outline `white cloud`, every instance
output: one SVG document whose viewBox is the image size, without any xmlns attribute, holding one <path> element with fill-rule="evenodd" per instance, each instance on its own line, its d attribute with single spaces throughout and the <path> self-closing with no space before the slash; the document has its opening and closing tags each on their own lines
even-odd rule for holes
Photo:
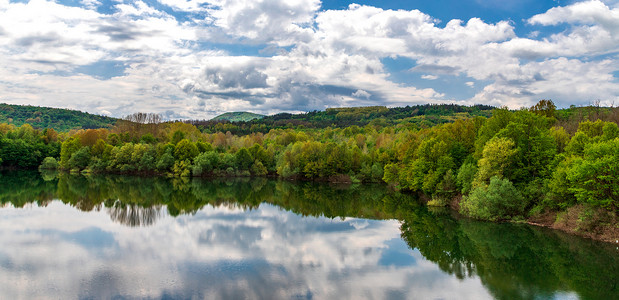
<svg viewBox="0 0 619 300">
<path fill-rule="evenodd" d="M 558 58 L 539 62 L 533 62 L 523 65 L 519 75 L 514 74 L 502 80 L 498 80 L 487 86 L 472 99 L 480 103 L 488 103 L 496 105 L 506 105 L 512 108 L 531 105 L 540 99 L 551 99 L 564 105 L 572 103 L 588 104 L 600 99 L 602 105 L 610 105 L 619 101 L 619 87 L 610 73 L 619 67 L 616 61 L 610 59 L 593 62 L 583 62 L 577 59 Z"/>
<path fill-rule="evenodd" d="M 528 20 L 529 24 L 546 26 L 566 23 L 569 29 L 551 35 L 534 33 L 522 38 L 515 34 L 514 22 L 505 21 L 489 24 L 476 17 L 467 21 L 449 20 L 442 26 L 429 15 L 417 10 L 390 10 L 354 4 L 345 9 L 321 11 L 319 0 L 263 0 L 259 1 L 231 0 L 160 1 L 176 10 L 187 14 L 180 19 L 141 1 L 116 3 L 114 15 L 104 15 L 92 10 L 99 2 L 88 0 L 83 8 L 64 6 L 52 1 L 36 0 L 26 3 L 0 2 L 0 102 L 67 107 L 119 116 L 136 111 L 172 112 L 176 118 L 207 118 L 228 110 L 250 110 L 258 112 L 301 111 L 351 105 L 407 105 L 431 102 L 508 104 L 515 108 L 544 98 L 552 98 L 560 105 L 585 104 L 592 98 L 608 102 L 617 101 L 616 79 L 611 75 L 618 70 L 615 54 L 619 52 L 619 8 L 609 2 L 589 1 L 551 9 Z M 381 63 L 385 57 L 400 57 L 415 61 L 412 71 L 420 73 L 422 79 L 433 80 L 444 74 L 470 77 L 480 87 L 483 81 L 486 87 L 473 98 L 468 99 L 429 88 L 417 88 L 414 83 L 394 82 L 390 69 Z M 122 76 L 105 80 L 73 70 L 102 61 L 118 62 L 126 67 Z M 238 46 L 258 49 L 260 56 L 249 54 L 241 56 L 232 49 Z M 570 75 L 559 75 L 571 69 L 579 71 Z M 356 94 L 360 90 L 372 96 Z M 598 83 L 592 90 L 592 79 Z"/>
<path fill-rule="evenodd" d="M 369 99 L 371 96 L 371 94 L 363 90 L 356 90 L 352 95 L 353 97 Z"/>
<path fill-rule="evenodd" d="M 281 45 L 290 45 L 310 37 L 313 31 L 310 27 L 316 12 L 320 7 L 320 0 L 216 0 L 208 2 L 208 12 L 212 18 L 215 25 L 222 29 L 228 34 L 238 37 L 247 38 L 259 42 L 275 42 Z"/>
<path fill-rule="evenodd" d="M 578 2 L 569 6 L 552 8 L 545 13 L 536 15 L 528 20 L 530 24 L 553 25 L 561 23 L 592 24 L 599 24 L 607 30 L 615 33 L 619 33 L 619 8 L 610 8 L 600 0 L 594 0 L 592 1 Z"/>
<path fill-rule="evenodd" d="M 553 25 L 566 23 L 574 26 L 570 32 L 564 32 L 553 35 L 549 39 L 540 41 L 530 41 L 529 44 L 534 47 L 525 47 L 534 52 L 537 47 L 543 47 L 546 51 L 542 50 L 540 54 L 546 56 L 556 56 L 560 55 L 567 56 L 592 55 L 619 52 L 619 7 L 611 8 L 602 2 L 597 0 L 593 1 L 580 2 L 564 7 L 555 7 L 542 14 L 535 15 L 528 20 L 528 24 Z"/>
</svg>

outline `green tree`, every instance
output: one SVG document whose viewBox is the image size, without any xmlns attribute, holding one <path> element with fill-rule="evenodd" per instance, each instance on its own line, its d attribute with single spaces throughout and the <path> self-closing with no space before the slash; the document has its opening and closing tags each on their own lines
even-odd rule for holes
<svg viewBox="0 0 619 300">
<path fill-rule="evenodd" d="M 235 157 L 235 158 L 237 169 L 242 170 L 249 170 L 252 165 L 253 165 L 254 161 L 254 160 L 249 152 L 246 148 L 241 148 L 236 152 Z"/>
<path fill-rule="evenodd" d="M 570 169 L 567 173 L 567 178 L 572 185 L 569 188 L 579 202 L 607 208 L 616 211 L 619 207 L 619 137 L 613 140 L 600 142 L 585 146 L 583 157 L 575 159 Z"/>
<path fill-rule="evenodd" d="M 492 177 L 497 176 L 502 177 L 505 170 L 512 166 L 513 158 L 516 154 L 518 150 L 514 148 L 515 144 L 514 141 L 508 138 L 493 138 L 484 146 L 483 153 L 483 157 L 478 162 L 478 172 L 473 184 L 474 187 L 487 182 Z"/>
<path fill-rule="evenodd" d="M 156 166 L 158 170 L 163 171 L 168 171 L 171 169 L 175 162 L 174 157 L 171 153 L 172 153 L 172 149 L 168 149 L 165 153 L 162 154 L 158 161 Z"/>
<path fill-rule="evenodd" d="M 263 176 L 268 174 L 268 172 L 260 160 L 255 160 L 252 166 L 251 165 L 251 170 L 250 170 L 253 175 L 259 176 Z"/>
<path fill-rule="evenodd" d="M 211 173 L 215 167 L 219 165 L 219 156 L 215 151 L 205 152 L 200 154 L 194 159 L 194 163 L 192 173 L 195 176 L 200 176 Z"/>
<path fill-rule="evenodd" d="M 473 189 L 470 195 L 463 197 L 461 204 L 461 212 L 472 217 L 485 220 L 491 220 L 510 219 L 514 217 L 522 215 L 527 204 L 524 198 L 508 179 L 493 176 L 490 180 L 490 185 L 483 184 Z"/>
<path fill-rule="evenodd" d="M 473 182 L 477 173 L 477 166 L 473 163 L 464 163 L 460 168 L 457 175 L 456 183 L 459 188 L 461 193 L 466 195 L 470 192 L 473 186 Z"/>
<path fill-rule="evenodd" d="M 178 130 L 173 133 L 173 134 L 170 142 L 175 145 L 177 144 L 184 139 L 185 139 L 185 133 L 180 130 Z"/>
<path fill-rule="evenodd" d="M 142 155 L 139 162 L 138 169 L 140 171 L 150 171 L 155 170 L 157 166 L 156 161 L 156 151 L 152 148 L 150 148 L 142 154 Z"/>
<path fill-rule="evenodd" d="M 82 147 L 82 148 L 72 154 L 71 157 L 68 162 L 68 166 L 72 169 L 76 169 L 80 170 L 85 169 L 88 165 L 90 161 L 91 156 L 90 153 L 90 147 Z"/>
<path fill-rule="evenodd" d="M 73 153 L 79 151 L 77 150 L 81 149 L 81 145 L 78 138 L 77 137 L 73 137 L 66 140 L 62 143 L 60 155 L 60 167 L 66 169 L 70 168 L 69 164 L 69 160 L 73 154 Z"/>
<path fill-rule="evenodd" d="M 187 139 L 184 139 L 179 142 L 176 145 L 174 149 L 174 157 L 179 161 L 183 161 L 185 160 L 192 161 L 199 153 L 197 146 L 192 142 Z"/>
<path fill-rule="evenodd" d="M 58 164 L 57 160 L 53 157 L 46 157 L 43 161 L 39 168 L 39 169 L 50 170 L 55 170 L 58 168 Z"/>
</svg>

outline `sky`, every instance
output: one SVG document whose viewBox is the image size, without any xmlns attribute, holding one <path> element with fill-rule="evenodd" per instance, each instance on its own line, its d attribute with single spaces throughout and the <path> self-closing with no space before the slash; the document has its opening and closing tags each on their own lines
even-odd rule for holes
<svg viewBox="0 0 619 300">
<path fill-rule="evenodd" d="M 598 103 L 609 106 L 619 104 L 619 0 L 589 1 L 541 0 L 349 1 L 290 0 L 98 0 L 16 1 L 0 0 L 0 103 L 21 104 L 75 109 L 92 113 L 120 117 L 136 112 L 159 113 L 166 119 L 208 119 L 224 112 L 243 111 L 265 114 L 319 110 L 331 107 L 383 105 L 390 107 L 430 103 L 483 104 L 516 108 L 530 106 L 542 99 L 552 99 L 558 107 Z"/>
</svg>

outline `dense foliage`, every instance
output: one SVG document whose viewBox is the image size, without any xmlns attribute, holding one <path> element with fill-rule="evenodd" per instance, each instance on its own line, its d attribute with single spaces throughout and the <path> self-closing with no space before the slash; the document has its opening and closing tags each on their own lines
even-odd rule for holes
<svg viewBox="0 0 619 300">
<path fill-rule="evenodd" d="M 422 105 L 388 108 L 383 106 L 361 107 L 329 108 L 324 111 L 315 111 L 299 114 L 281 113 L 245 122 L 223 122 L 219 120 L 200 121 L 196 120 L 188 122 L 195 125 L 204 132 L 213 133 L 221 131 L 225 132 L 229 131 L 233 134 L 246 134 L 258 132 L 266 133 L 273 129 L 306 128 L 318 128 L 318 129 L 355 126 L 363 127 L 367 125 L 374 127 L 382 127 L 399 125 L 411 128 L 418 128 L 429 127 L 439 124 L 452 122 L 458 119 L 465 119 L 477 116 L 489 117 L 493 107 L 484 105 L 464 106 L 449 104 L 428 104 Z"/>
<path fill-rule="evenodd" d="M 229 131 L 210 132 L 216 127 L 199 129 L 190 123 L 120 122 L 113 129 L 87 129 L 58 135 L 53 129 L 37 130 L 28 125 L 18 127 L 0 124 L 0 159 L 3 167 L 37 167 L 45 157 L 54 157 L 59 168 L 76 172 L 94 172 L 148 174 L 166 174 L 173 177 L 246 176 L 278 176 L 283 178 L 340 182 L 385 182 L 399 189 L 427 195 L 433 205 L 446 205 L 459 198 L 462 212 L 473 217 L 490 220 L 519 219 L 548 209 L 563 210 L 578 205 L 609 212 L 615 220 L 619 205 L 619 130 L 617 124 L 619 110 L 615 108 L 570 108 L 568 113 L 556 109 L 551 101 L 544 101 L 531 108 L 512 111 L 505 109 L 494 109 L 490 118 L 473 114 L 487 112 L 479 107 L 470 107 L 429 105 L 416 107 L 443 117 L 423 126 L 400 116 L 411 115 L 411 108 L 386 109 L 381 107 L 338 109 L 291 116 L 287 120 L 311 117 L 313 126 L 298 126 L 261 131 L 276 123 L 254 123 L 250 128 L 243 122 L 237 129 L 250 130 L 248 134 L 234 134 Z M 337 123 L 342 115 L 350 115 L 349 122 L 366 125 L 322 127 L 329 122 Z M 400 122 L 394 125 L 373 122 L 391 115 Z M 54 161 L 47 159 L 42 168 L 54 167 Z"/>
<path fill-rule="evenodd" d="M 29 124 L 35 128 L 52 128 L 57 131 L 65 132 L 74 129 L 111 128 L 117 121 L 117 119 L 98 115 L 91 114 L 73 110 L 33 106 L 12 105 L 0 103 L 0 123 L 5 123 L 20 126 L 24 124 Z"/>
</svg>

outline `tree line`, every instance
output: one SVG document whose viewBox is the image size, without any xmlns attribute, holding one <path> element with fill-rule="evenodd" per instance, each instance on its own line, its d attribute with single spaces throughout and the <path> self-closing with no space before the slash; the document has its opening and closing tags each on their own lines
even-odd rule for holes
<svg viewBox="0 0 619 300">
<path fill-rule="evenodd" d="M 271 176 L 293 179 L 341 182 L 384 182 L 400 190 L 417 192 L 426 196 L 430 205 L 455 205 L 462 213 L 476 218 L 490 220 L 520 219 L 549 210 L 565 210 L 578 205 L 582 216 L 589 216 L 598 223 L 615 223 L 619 202 L 619 131 L 617 125 L 619 111 L 615 108 L 597 108 L 557 110 L 552 102 L 544 100 L 532 107 L 513 111 L 503 108 L 494 109 L 490 117 L 474 116 L 432 126 L 419 126 L 406 122 L 386 126 L 369 123 L 363 126 L 313 128 L 304 126 L 271 129 L 265 133 L 259 130 L 245 134 L 234 134 L 230 132 L 201 130 L 193 124 L 178 122 L 160 123 L 156 117 L 146 114 L 128 118 L 110 129 L 85 129 L 59 133 L 51 129 L 35 129 L 27 124 L 19 127 L 5 124 L 0 125 L 0 158 L 2 166 L 27 168 L 39 165 L 45 169 L 58 169 L 88 173 L 157 174 L 175 177 Z M 358 109 L 371 115 L 372 108 Z"/>
</svg>

